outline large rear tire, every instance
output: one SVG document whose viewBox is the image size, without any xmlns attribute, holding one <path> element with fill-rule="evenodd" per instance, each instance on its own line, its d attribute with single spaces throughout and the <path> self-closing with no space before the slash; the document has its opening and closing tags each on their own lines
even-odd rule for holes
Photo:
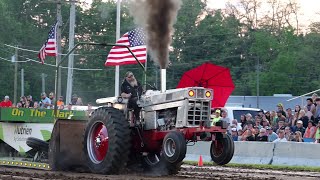
<svg viewBox="0 0 320 180">
<path fill-rule="evenodd" d="M 159 153 L 150 153 L 146 156 L 143 157 L 143 162 L 144 170 L 153 174 L 151 175 L 160 175 L 158 176 L 166 175 L 170 175 L 177 174 L 181 168 L 182 162 L 185 157 L 186 153 L 186 141 L 182 133 L 176 131 L 172 131 L 167 134 L 163 140 L 162 149 L 163 150 Z"/>
<path fill-rule="evenodd" d="M 224 165 L 228 163 L 229 163 L 233 156 L 234 152 L 234 142 L 230 135 L 226 134 L 225 138 L 224 136 L 223 138 L 222 134 L 218 136 L 217 137 L 215 141 L 212 141 L 210 149 L 210 154 L 213 161 L 214 162 L 219 165 Z"/>
<path fill-rule="evenodd" d="M 128 158 L 130 147 L 130 131 L 129 124 L 124 115 L 120 110 L 114 108 L 108 107 L 98 109 L 93 113 L 85 129 L 84 138 L 84 152 L 87 166 L 93 173 L 112 174 L 118 174 L 126 165 Z"/>
</svg>

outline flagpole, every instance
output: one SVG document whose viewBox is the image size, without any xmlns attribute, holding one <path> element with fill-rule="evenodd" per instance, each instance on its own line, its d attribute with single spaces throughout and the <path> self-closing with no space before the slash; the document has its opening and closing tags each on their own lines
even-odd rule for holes
<svg viewBox="0 0 320 180">
<path fill-rule="evenodd" d="M 117 6 L 116 27 L 116 42 L 119 38 L 120 40 L 120 10 L 121 0 L 117 0 Z M 118 64 L 115 68 L 115 96 L 119 96 L 119 79 L 120 75 L 119 77 L 120 69 Z"/>
</svg>

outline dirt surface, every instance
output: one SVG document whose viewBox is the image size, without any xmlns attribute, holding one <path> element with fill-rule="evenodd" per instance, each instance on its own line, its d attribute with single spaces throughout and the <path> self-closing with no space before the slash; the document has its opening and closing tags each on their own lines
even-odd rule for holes
<svg viewBox="0 0 320 180">
<path fill-rule="evenodd" d="M 268 180 L 275 179 L 281 179 L 286 180 L 297 179 L 320 179 L 320 172 L 305 172 L 289 171 L 267 170 L 263 170 L 242 168 L 220 167 L 215 166 L 209 167 L 199 167 L 187 165 L 184 165 L 178 175 L 172 176 L 168 176 L 154 177 L 156 176 L 134 173 L 130 173 L 119 175 L 106 175 L 86 173 L 66 172 L 60 172 L 40 170 L 5 167 L 0 167 L 0 179 L 11 180 L 41 180 L 45 179 L 56 180 L 160 180 L 183 179 L 218 179 L 216 180 L 247 179 L 253 180 L 260 179 Z"/>
</svg>

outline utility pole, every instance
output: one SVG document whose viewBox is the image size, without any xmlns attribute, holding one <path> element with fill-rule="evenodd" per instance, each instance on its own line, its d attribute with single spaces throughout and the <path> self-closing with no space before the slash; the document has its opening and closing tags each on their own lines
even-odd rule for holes
<svg viewBox="0 0 320 180">
<path fill-rule="evenodd" d="M 42 86 L 42 92 L 45 92 L 45 78 L 48 76 L 46 74 L 42 73 L 41 72 Z"/>
<path fill-rule="evenodd" d="M 121 0 L 117 0 L 117 5 L 116 22 L 116 42 L 119 38 L 120 40 L 120 14 Z M 120 75 L 119 77 L 120 69 L 118 64 L 115 69 L 115 96 L 119 96 L 119 79 Z"/>
<path fill-rule="evenodd" d="M 256 93 L 257 99 L 257 108 L 259 108 L 259 88 L 260 90 L 259 85 L 259 79 L 260 81 L 259 77 L 260 71 L 260 66 L 259 57 L 255 57 L 257 58 L 257 83 L 256 81 L 257 87 L 256 86 L 257 90 L 257 95 Z"/>
<path fill-rule="evenodd" d="M 14 97 L 13 101 L 14 99 L 14 104 L 18 103 L 17 102 L 17 88 L 18 84 L 17 86 L 18 76 L 18 61 L 17 63 L 18 59 L 18 46 L 15 50 L 15 54 L 14 61 L 15 64 L 13 65 L 15 66 L 14 69 Z"/>
<path fill-rule="evenodd" d="M 73 85 L 73 74 L 74 58 L 74 54 L 73 52 L 69 55 L 68 66 L 68 74 L 67 81 L 66 100 L 66 104 L 69 104 L 71 100 Z M 69 34 L 69 52 L 74 46 L 75 27 L 75 18 L 76 14 L 75 7 L 75 1 L 71 1 L 70 14 Z"/>
<path fill-rule="evenodd" d="M 61 0 L 57 0 L 57 24 L 58 22 L 57 31 L 57 38 L 56 36 L 57 44 L 57 51 L 58 53 L 56 57 L 56 64 L 57 66 L 61 59 L 61 29 L 62 23 L 61 6 Z M 56 78 L 58 82 L 56 87 L 55 87 L 57 90 L 55 96 L 56 98 L 60 96 L 61 94 L 61 69 L 60 66 L 58 79 Z M 56 75 L 57 77 L 57 74 Z"/>
<path fill-rule="evenodd" d="M 24 96 L 24 70 L 22 67 L 21 72 L 21 96 Z"/>
</svg>

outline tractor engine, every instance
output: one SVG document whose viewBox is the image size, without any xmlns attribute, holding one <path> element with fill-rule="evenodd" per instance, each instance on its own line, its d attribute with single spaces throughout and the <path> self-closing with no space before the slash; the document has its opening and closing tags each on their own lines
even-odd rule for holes
<svg viewBox="0 0 320 180">
<path fill-rule="evenodd" d="M 141 97 L 139 106 L 142 107 L 142 112 L 145 126 L 145 130 L 152 130 L 156 129 L 161 131 L 170 130 L 176 128 L 192 127 L 205 126 L 210 126 L 210 117 L 211 101 L 213 97 L 213 93 L 211 89 L 209 89 L 198 87 L 194 87 L 190 88 L 184 88 L 178 89 L 168 90 L 164 93 L 157 91 L 150 91 Z"/>
</svg>

